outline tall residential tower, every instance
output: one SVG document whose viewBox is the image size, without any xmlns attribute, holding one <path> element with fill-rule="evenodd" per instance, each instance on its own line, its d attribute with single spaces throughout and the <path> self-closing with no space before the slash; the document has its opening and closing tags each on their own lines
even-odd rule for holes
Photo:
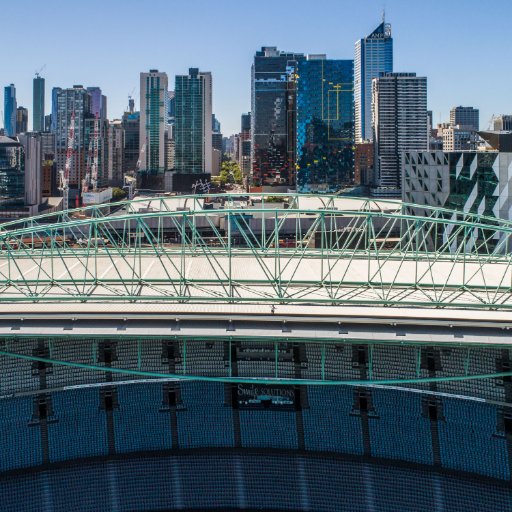
<svg viewBox="0 0 512 512">
<path fill-rule="evenodd" d="M 10 84 L 4 88 L 4 123 L 5 135 L 13 138 L 16 134 L 17 108 L 16 95 L 16 90 L 14 84 Z"/>
<path fill-rule="evenodd" d="M 40 132 L 45 131 L 45 79 L 36 74 L 36 76 L 33 80 L 33 131 Z"/>
<path fill-rule="evenodd" d="M 429 146 L 427 106 L 427 79 L 423 77 L 417 77 L 415 73 L 387 73 L 373 81 L 373 123 L 375 151 L 375 174 L 372 195 L 376 197 L 401 197 L 401 181 L 404 151 L 427 151 Z"/>
<path fill-rule="evenodd" d="M 212 76 L 210 72 L 201 72 L 196 68 L 190 68 L 188 75 L 176 75 L 175 92 L 175 171 L 179 174 L 211 174 L 212 170 Z"/>
<path fill-rule="evenodd" d="M 364 140 L 372 140 L 372 82 L 374 78 L 378 78 L 381 73 L 388 73 L 393 71 L 393 41 L 391 33 L 391 26 L 384 21 L 368 36 L 356 42 L 355 46 L 354 79 L 355 123 L 355 138 L 358 143 Z"/>
<path fill-rule="evenodd" d="M 168 78 L 166 73 L 155 70 L 151 70 L 147 73 L 143 72 L 140 75 L 140 99 L 141 103 L 140 114 L 140 122 L 139 143 L 141 159 L 140 166 L 141 173 L 156 174 L 163 174 L 165 170 L 165 122 L 167 115 L 167 102 Z"/>
</svg>

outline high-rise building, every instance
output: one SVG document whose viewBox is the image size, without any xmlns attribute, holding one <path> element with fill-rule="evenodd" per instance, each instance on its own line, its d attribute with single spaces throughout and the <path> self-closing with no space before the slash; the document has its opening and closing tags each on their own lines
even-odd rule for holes
<svg viewBox="0 0 512 512">
<path fill-rule="evenodd" d="M 251 113 L 249 112 L 241 115 L 241 130 L 238 139 L 238 147 L 236 151 L 237 161 L 244 177 L 249 178 L 251 170 Z"/>
<path fill-rule="evenodd" d="M 175 169 L 177 173 L 190 174 L 198 174 L 211 173 L 212 169 L 212 75 L 208 72 L 201 72 L 196 68 L 191 68 L 188 75 L 176 75 L 175 99 L 176 103 L 175 139 L 176 144 L 175 153 Z"/>
<path fill-rule="evenodd" d="M 74 141 L 71 158 L 69 179 L 70 197 L 76 196 L 85 176 L 85 168 L 88 149 L 86 142 L 86 119 L 94 119 L 91 110 L 91 96 L 82 85 L 75 85 L 71 88 L 65 89 L 54 89 L 56 96 L 55 132 L 56 136 L 56 163 L 57 175 L 65 169 L 69 134 L 71 121 L 74 113 Z"/>
<path fill-rule="evenodd" d="M 299 60 L 297 68 L 297 103 L 296 146 L 297 190 L 301 192 L 335 192 L 346 186 L 354 185 L 354 157 L 353 60 L 335 60 L 327 59 L 323 56 L 308 56 L 307 60 Z"/>
<path fill-rule="evenodd" d="M 123 186 L 123 164 L 124 142 L 123 124 L 121 120 L 114 120 L 109 123 L 108 132 L 108 179 L 109 185 L 119 186 Z"/>
<path fill-rule="evenodd" d="M 168 95 L 167 97 L 168 101 L 167 114 L 167 124 L 171 126 L 173 126 L 175 122 L 175 113 L 176 109 L 175 96 L 175 92 L 173 91 L 168 91 Z"/>
<path fill-rule="evenodd" d="M 85 166 L 86 170 L 82 184 L 82 192 L 106 187 L 109 183 L 108 177 L 108 167 L 109 161 L 108 156 L 109 124 L 108 120 L 99 118 L 91 112 L 84 120 L 84 148 L 86 152 L 85 161 Z"/>
<path fill-rule="evenodd" d="M 373 81 L 373 125 L 375 152 L 375 182 L 371 193 L 376 197 L 401 197 L 401 182 L 403 155 L 404 151 L 427 151 L 429 146 L 427 108 L 427 79 L 423 77 L 417 77 L 415 73 L 387 73 Z"/>
<path fill-rule="evenodd" d="M 19 106 L 21 107 L 17 107 L 16 114 L 16 134 L 24 133 L 28 131 L 28 111 L 25 107 Z"/>
<path fill-rule="evenodd" d="M 25 168 L 24 175 L 24 206 L 33 207 L 34 211 L 42 201 L 42 169 L 43 159 L 41 134 L 38 132 L 21 133 L 18 138 L 24 149 Z"/>
<path fill-rule="evenodd" d="M 25 157 L 22 144 L 15 138 L 4 136 L 0 136 L 0 210 L 23 205 L 25 193 Z"/>
<path fill-rule="evenodd" d="M 50 128 L 51 133 L 57 133 L 57 122 L 58 100 L 58 95 L 62 92 L 62 88 L 58 87 L 54 87 L 52 90 L 52 108 L 50 122 L 51 120 Z"/>
<path fill-rule="evenodd" d="M 93 116 L 97 117 L 102 120 L 107 120 L 107 96 L 103 95 L 100 87 L 95 86 L 93 87 L 87 87 L 87 90 L 91 97 L 91 112 Z"/>
<path fill-rule="evenodd" d="M 42 149 L 42 197 L 50 197 L 58 194 L 57 185 L 58 187 L 58 180 L 56 175 L 55 154 L 55 134 L 47 131 L 41 133 Z"/>
<path fill-rule="evenodd" d="M 479 130 L 479 110 L 472 107 L 457 106 L 452 108 L 450 112 L 450 124 L 453 126 L 459 126 L 464 127 L 475 132 Z"/>
<path fill-rule="evenodd" d="M 365 140 L 371 140 L 373 136 L 372 127 L 372 81 L 383 73 L 393 72 L 393 42 L 390 25 L 383 21 L 371 34 L 355 43 L 354 79 L 355 113 L 355 133 L 356 143 Z"/>
<path fill-rule="evenodd" d="M 131 111 L 133 112 L 125 112 L 122 119 L 124 143 L 123 162 L 123 174 L 132 174 L 136 171 L 139 158 L 140 146 L 139 147 L 140 137 L 140 112 Z"/>
<path fill-rule="evenodd" d="M 212 131 L 215 133 L 221 133 L 221 125 L 220 121 L 216 118 L 215 114 L 212 114 Z"/>
<path fill-rule="evenodd" d="M 494 119 L 493 128 L 496 131 L 512 131 L 512 115 L 500 115 Z"/>
<path fill-rule="evenodd" d="M 17 106 L 16 95 L 16 90 L 14 84 L 10 84 L 4 88 L 4 131 L 6 136 L 11 137 L 16 135 Z"/>
<path fill-rule="evenodd" d="M 33 131 L 41 132 L 45 131 L 45 79 L 36 74 L 36 76 L 33 80 Z"/>
<path fill-rule="evenodd" d="M 166 166 L 165 161 L 165 129 L 168 105 L 167 104 L 168 78 L 166 73 L 154 69 L 140 74 L 140 97 L 141 101 L 139 143 L 141 155 L 140 171 L 145 174 L 163 174 Z"/>
<path fill-rule="evenodd" d="M 288 187 L 295 186 L 295 118 L 296 108 L 295 83 L 297 62 L 305 58 L 303 54 L 278 51 L 276 47 L 264 47 L 256 52 L 252 66 L 251 97 L 252 114 L 251 119 L 251 142 L 252 184 L 256 187 L 282 185 Z"/>
</svg>

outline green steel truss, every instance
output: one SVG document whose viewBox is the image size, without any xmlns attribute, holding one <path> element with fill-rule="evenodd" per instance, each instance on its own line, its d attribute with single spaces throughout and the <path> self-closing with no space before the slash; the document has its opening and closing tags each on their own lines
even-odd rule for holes
<svg viewBox="0 0 512 512">
<path fill-rule="evenodd" d="M 411 214 L 419 207 L 398 202 L 343 197 L 282 194 L 247 196 L 224 194 L 219 195 L 146 198 L 109 205 L 98 205 L 6 223 L 0 227 L 0 302 L 127 302 L 346 305 L 476 308 L 512 310 L 512 223 L 494 218 L 422 206 L 423 217 Z"/>
</svg>

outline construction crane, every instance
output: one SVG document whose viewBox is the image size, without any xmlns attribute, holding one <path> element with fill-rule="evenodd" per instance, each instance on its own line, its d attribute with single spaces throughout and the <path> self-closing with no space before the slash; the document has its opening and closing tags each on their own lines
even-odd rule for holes
<svg viewBox="0 0 512 512">
<path fill-rule="evenodd" d="M 98 186 L 98 175 L 99 153 L 99 141 L 100 137 L 99 130 L 99 117 L 97 113 L 94 121 L 93 142 L 93 157 L 91 171 L 91 184 L 93 188 L 93 191 L 96 191 Z"/>
<path fill-rule="evenodd" d="M 133 100 L 133 95 L 135 91 L 135 86 L 128 95 L 128 107 L 127 111 L 131 113 L 133 113 L 131 108 L 132 98 Z"/>
<path fill-rule="evenodd" d="M 98 187 L 98 175 L 99 153 L 99 141 L 100 137 L 99 128 L 99 115 L 96 114 L 93 127 L 93 132 L 89 142 L 87 162 L 86 173 L 83 181 L 82 182 L 82 195 L 88 192 L 92 187 L 92 191 L 96 192 Z"/>
<path fill-rule="evenodd" d="M 140 150 L 139 157 L 139 158 L 136 165 L 136 171 L 137 173 L 141 171 L 140 170 L 142 164 L 142 160 L 145 154 L 146 148 L 146 142 L 144 142 L 144 143 Z"/>
<path fill-rule="evenodd" d="M 127 189 L 128 199 L 131 200 L 133 199 L 135 190 L 136 182 L 136 178 L 125 174 L 124 179 L 125 184 L 124 188 Z"/>
<path fill-rule="evenodd" d="M 71 115 L 70 125 L 68 131 L 68 140 L 65 166 L 64 170 L 60 170 L 60 183 L 59 190 L 61 190 L 63 195 L 63 210 L 67 211 L 69 207 L 69 181 L 71 166 L 72 161 L 74 152 L 75 118 L 75 112 L 73 111 Z"/>
<path fill-rule="evenodd" d="M 499 116 L 495 114 L 493 114 L 489 121 L 488 130 L 494 130 L 494 124 L 496 120 L 497 120 Z"/>
<path fill-rule="evenodd" d="M 42 73 L 42 71 L 46 68 L 46 64 L 44 64 L 40 69 L 35 71 L 35 74 L 36 78 L 39 78 L 41 73 Z"/>
</svg>

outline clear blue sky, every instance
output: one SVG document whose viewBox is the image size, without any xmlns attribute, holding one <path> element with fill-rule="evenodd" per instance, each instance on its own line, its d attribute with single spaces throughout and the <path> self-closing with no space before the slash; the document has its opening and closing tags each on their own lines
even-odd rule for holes
<svg viewBox="0 0 512 512">
<path fill-rule="evenodd" d="M 59 0 L 2 1 L 2 50 L 0 54 L 1 87 L 12 82 L 17 86 L 18 105 L 29 107 L 30 124 L 32 115 L 32 80 L 35 70 L 46 64 L 47 112 L 50 107 L 50 91 L 53 86 L 67 87 L 77 84 L 101 86 L 108 98 L 109 118 L 119 117 L 127 104 L 127 95 L 135 88 L 134 96 L 138 107 L 139 72 L 153 68 L 168 72 L 171 89 L 175 75 L 185 73 L 190 66 L 214 73 L 214 110 L 221 122 L 224 135 L 239 131 L 240 113 L 250 110 L 250 68 L 254 52 L 263 45 L 276 46 L 283 50 L 311 53 L 325 53 L 332 58 L 353 58 L 354 41 L 368 33 L 379 23 L 384 5 L 387 19 L 393 26 L 396 71 L 414 71 L 429 78 L 429 108 L 434 111 L 434 121 L 447 120 L 450 107 L 459 104 L 479 107 L 481 111 L 481 127 L 486 128 L 492 114 L 512 113 L 512 58 L 509 47 L 512 1 L 496 0 L 490 3 L 474 0 L 103 0 L 69 1 Z"/>
</svg>

